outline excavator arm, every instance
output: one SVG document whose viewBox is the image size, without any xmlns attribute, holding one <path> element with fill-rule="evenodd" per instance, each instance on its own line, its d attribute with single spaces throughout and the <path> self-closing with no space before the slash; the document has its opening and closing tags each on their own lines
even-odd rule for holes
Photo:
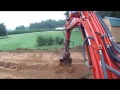
<svg viewBox="0 0 120 90">
<path fill-rule="evenodd" d="M 63 54 L 60 58 L 60 65 L 71 65 L 72 63 L 72 59 L 70 56 L 69 47 L 71 31 L 72 30 L 77 27 L 81 30 L 84 41 L 82 48 L 82 54 L 86 63 L 88 68 L 92 69 L 93 77 L 95 79 L 115 79 L 120 78 L 120 48 L 116 42 L 109 29 L 102 19 L 98 12 L 92 11 L 69 11 L 68 18 L 67 16 L 65 27 L 65 33 L 66 37 L 65 44 L 65 48 Z"/>
</svg>

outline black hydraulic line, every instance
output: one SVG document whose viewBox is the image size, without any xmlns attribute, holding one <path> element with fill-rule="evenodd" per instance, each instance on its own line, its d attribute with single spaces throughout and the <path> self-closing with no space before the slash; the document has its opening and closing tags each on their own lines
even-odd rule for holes
<svg viewBox="0 0 120 90">
<path fill-rule="evenodd" d="M 111 42 L 113 46 L 117 53 L 118 52 L 120 55 L 120 48 L 116 42 L 115 41 L 111 41 Z"/>
<path fill-rule="evenodd" d="M 111 42 L 116 51 L 120 54 L 120 50 L 117 44 L 112 41 Z"/>
<path fill-rule="evenodd" d="M 104 63 L 106 68 L 109 69 L 112 72 L 117 75 L 120 76 L 120 72 L 114 69 L 114 68 L 112 68 L 106 64 L 106 63 L 103 61 L 103 59 L 101 58 L 101 64 L 104 65 Z M 110 51 L 108 51 L 107 47 L 106 48 L 105 41 L 104 41 L 103 37 L 101 37 L 102 41 L 109 56 L 109 57 L 114 58 L 112 57 L 113 54 L 111 56 Z M 115 65 L 120 69 L 120 66 L 117 65 L 117 63 L 115 61 L 113 61 L 113 59 L 111 59 L 113 63 L 114 62 Z M 100 34 L 99 33 L 97 33 L 100 36 Z M 102 61 L 103 61 L 103 64 L 102 64 Z M 115 56 L 115 55 L 114 55 Z M 101 57 L 101 56 L 100 56 Z M 105 72 L 104 73 L 105 73 Z"/>
<path fill-rule="evenodd" d="M 120 69 L 120 67 L 111 55 L 107 48 L 107 45 L 106 47 L 105 42 L 103 38 L 101 37 L 102 40 L 104 45 L 109 57 L 110 57 L 110 60 L 114 63 L 116 67 Z"/>
<path fill-rule="evenodd" d="M 107 47 L 107 48 L 111 56 L 119 63 L 120 63 L 120 58 L 116 56 L 114 52 L 112 51 L 110 46 Z"/>
<path fill-rule="evenodd" d="M 109 37 L 109 34 L 112 38 L 112 34 L 109 29 L 106 25 L 101 17 L 98 12 L 95 13 L 97 13 L 96 17 L 98 14 L 98 19 L 100 20 L 103 27 L 108 34 Z M 120 49 L 117 44 L 117 43 L 112 40 L 110 40 L 115 49 L 119 54 L 120 52 L 120 50 L 118 49 Z"/>
<path fill-rule="evenodd" d="M 85 54 L 85 45 L 87 41 L 89 38 L 94 39 L 92 36 L 88 36 L 90 37 L 86 37 L 82 46 L 82 54 L 84 58 L 85 61 L 87 61 Z"/>
<path fill-rule="evenodd" d="M 96 15 L 98 18 L 104 29 L 108 35 L 109 37 L 110 38 L 112 37 L 112 35 L 109 29 L 105 24 L 102 19 L 101 16 L 100 17 L 98 12 L 95 13 L 98 15 Z M 120 58 L 119 58 L 112 52 L 111 47 L 108 47 L 108 51 L 109 53 L 116 61 L 120 63 Z M 112 68 L 106 64 L 107 69 L 108 69 L 117 75 L 120 76 L 120 72 Z M 117 52 L 119 52 L 118 46 L 114 41 L 110 39 L 111 42 Z M 105 44 L 105 43 L 104 42 L 104 44 Z M 116 50 L 116 48 L 117 48 L 117 49 Z"/>
<path fill-rule="evenodd" d="M 120 72 L 109 66 L 110 65 L 105 64 L 107 69 L 108 69 L 115 74 L 119 76 L 120 76 Z"/>
<path fill-rule="evenodd" d="M 110 54 L 111 53 L 107 50 L 109 49 L 106 50 L 109 56 L 111 61 L 115 64 L 116 67 L 120 69 L 120 67 L 114 59 Z"/>
<path fill-rule="evenodd" d="M 103 27 L 110 38 L 111 36 L 112 38 L 112 34 L 109 29 L 106 25 L 102 18 L 98 12 L 95 12 L 95 14 Z"/>
<path fill-rule="evenodd" d="M 114 41 L 110 41 L 113 43 L 114 43 L 115 46 L 118 46 L 116 47 L 120 49 L 119 45 Z"/>
<path fill-rule="evenodd" d="M 103 27 L 107 34 L 108 34 L 109 38 L 112 38 L 112 35 L 109 29 L 104 22 L 98 12 L 95 12 L 95 14 Z M 117 43 L 110 39 L 111 42 L 116 51 L 120 54 L 120 49 L 117 44 Z"/>
<path fill-rule="evenodd" d="M 115 64 L 116 67 L 120 69 L 120 67 L 114 59 L 110 54 L 110 53 L 107 48 L 103 37 L 102 37 L 100 33 L 96 32 L 96 34 L 98 34 L 102 40 L 103 43 L 107 52 L 108 56 L 109 56 L 111 61 Z"/>
<path fill-rule="evenodd" d="M 82 54 L 84 59 L 88 66 L 89 69 L 90 67 L 87 62 L 88 61 L 85 54 L 85 44 L 86 44 L 88 39 L 90 38 L 94 40 L 95 39 L 91 36 L 87 37 L 86 37 L 82 46 Z"/>
<path fill-rule="evenodd" d="M 100 57 L 102 66 L 103 73 L 104 75 L 104 79 L 108 79 L 108 76 L 106 71 L 106 67 L 103 54 L 101 50 L 99 50 Z"/>
</svg>

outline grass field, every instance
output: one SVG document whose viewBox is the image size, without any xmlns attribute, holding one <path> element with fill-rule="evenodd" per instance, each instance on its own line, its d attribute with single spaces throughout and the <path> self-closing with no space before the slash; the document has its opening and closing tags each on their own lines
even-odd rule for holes
<svg viewBox="0 0 120 90">
<path fill-rule="evenodd" d="M 21 48 L 26 49 L 50 49 L 61 48 L 64 46 L 56 45 L 47 46 L 37 47 L 37 45 L 36 40 L 39 35 L 50 36 L 55 37 L 57 36 L 64 37 L 64 35 L 62 31 L 47 31 L 45 32 L 39 32 L 29 33 L 21 34 L 11 35 L 7 35 L 9 36 L 5 38 L 1 38 L 0 41 L 0 51 L 6 51 L 18 49 L 23 49 Z M 82 45 L 83 41 L 81 37 L 81 32 L 79 31 L 72 31 L 71 36 L 71 41 L 74 41 L 74 47 L 80 45 Z M 72 42 L 70 46 L 71 47 L 73 47 Z"/>
</svg>

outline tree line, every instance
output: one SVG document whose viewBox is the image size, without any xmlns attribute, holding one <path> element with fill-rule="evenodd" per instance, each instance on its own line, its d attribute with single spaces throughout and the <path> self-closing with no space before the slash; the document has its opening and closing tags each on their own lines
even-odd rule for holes
<svg viewBox="0 0 120 90">
<path fill-rule="evenodd" d="M 0 27 L 0 36 L 7 36 L 7 32 L 6 27 L 3 22 L 2 24 L 1 22 Z"/>
<path fill-rule="evenodd" d="M 33 23 L 32 23 L 27 27 L 23 26 L 25 25 L 19 26 L 18 26 L 14 29 L 17 30 L 28 30 L 43 29 L 50 29 L 64 26 L 65 24 L 65 20 L 60 20 L 56 21 L 56 20 L 49 19 L 49 20 L 39 22 Z M 98 11 L 102 18 L 106 17 L 104 16 L 115 17 L 120 18 L 120 11 Z M 0 36 L 6 36 L 7 35 L 6 26 L 5 27 L 4 23 L 0 23 Z M 68 11 L 66 11 L 64 15 L 68 15 Z"/>
<path fill-rule="evenodd" d="M 14 29 L 16 30 L 26 30 L 39 29 L 45 29 L 54 28 L 61 27 L 65 25 L 65 20 L 60 20 L 56 21 L 56 20 L 49 19 L 49 20 L 39 22 L 33 23 L 32 23 L 27 27 L 23 26 L 25 25 L 18 26 Z M 120 18 L 120 11 L 98 11 L 98 12 L 101 16 L 103 18 L 106 16 L 112 17 L 116 17 Z M 69 12 L 67 11 L 63 14 L 66 15 L 68 16 Z"/>
<path fill-rule="evenodd" d="M 27 27 L 23 26 L 25 25 L 18 26 L 14 29 L 16 30 L 27 30 L 40 29 L 49 29 L 54 28 L 61 27 L 65 25 L 65 20 L 60 20 L 56 21 L 56 20 L 49 19 L 49 20 L 39 22 L 33 23 L 29 23 L 31 24 Z"/>
<path fill-rule="evenodd" d="M 98 12 L 101 16 L 103 19 L 105 16 L 112 17 L 120 18 L 120 11 L 98 11 Z"/>
</svg>

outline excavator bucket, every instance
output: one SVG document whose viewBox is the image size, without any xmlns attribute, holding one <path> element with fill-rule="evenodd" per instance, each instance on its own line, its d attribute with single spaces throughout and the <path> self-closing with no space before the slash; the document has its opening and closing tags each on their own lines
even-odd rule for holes
<svg viewBox="0 0 120 90">
<path fill-rule="evenodd" d="M 60 66 L 62 66 L 71 65 L 72 63 L 72 57 L 71 59 L 69 54 L 67 55 L 62 55 L 60 58 Z"/>
<path fill-rule="evenodd" d="M 72 65 L 71 64 L 72 62 L 72 58 L 67 59 L 63 58 L 60 58 L 60 66 Z"/>
</svg>

